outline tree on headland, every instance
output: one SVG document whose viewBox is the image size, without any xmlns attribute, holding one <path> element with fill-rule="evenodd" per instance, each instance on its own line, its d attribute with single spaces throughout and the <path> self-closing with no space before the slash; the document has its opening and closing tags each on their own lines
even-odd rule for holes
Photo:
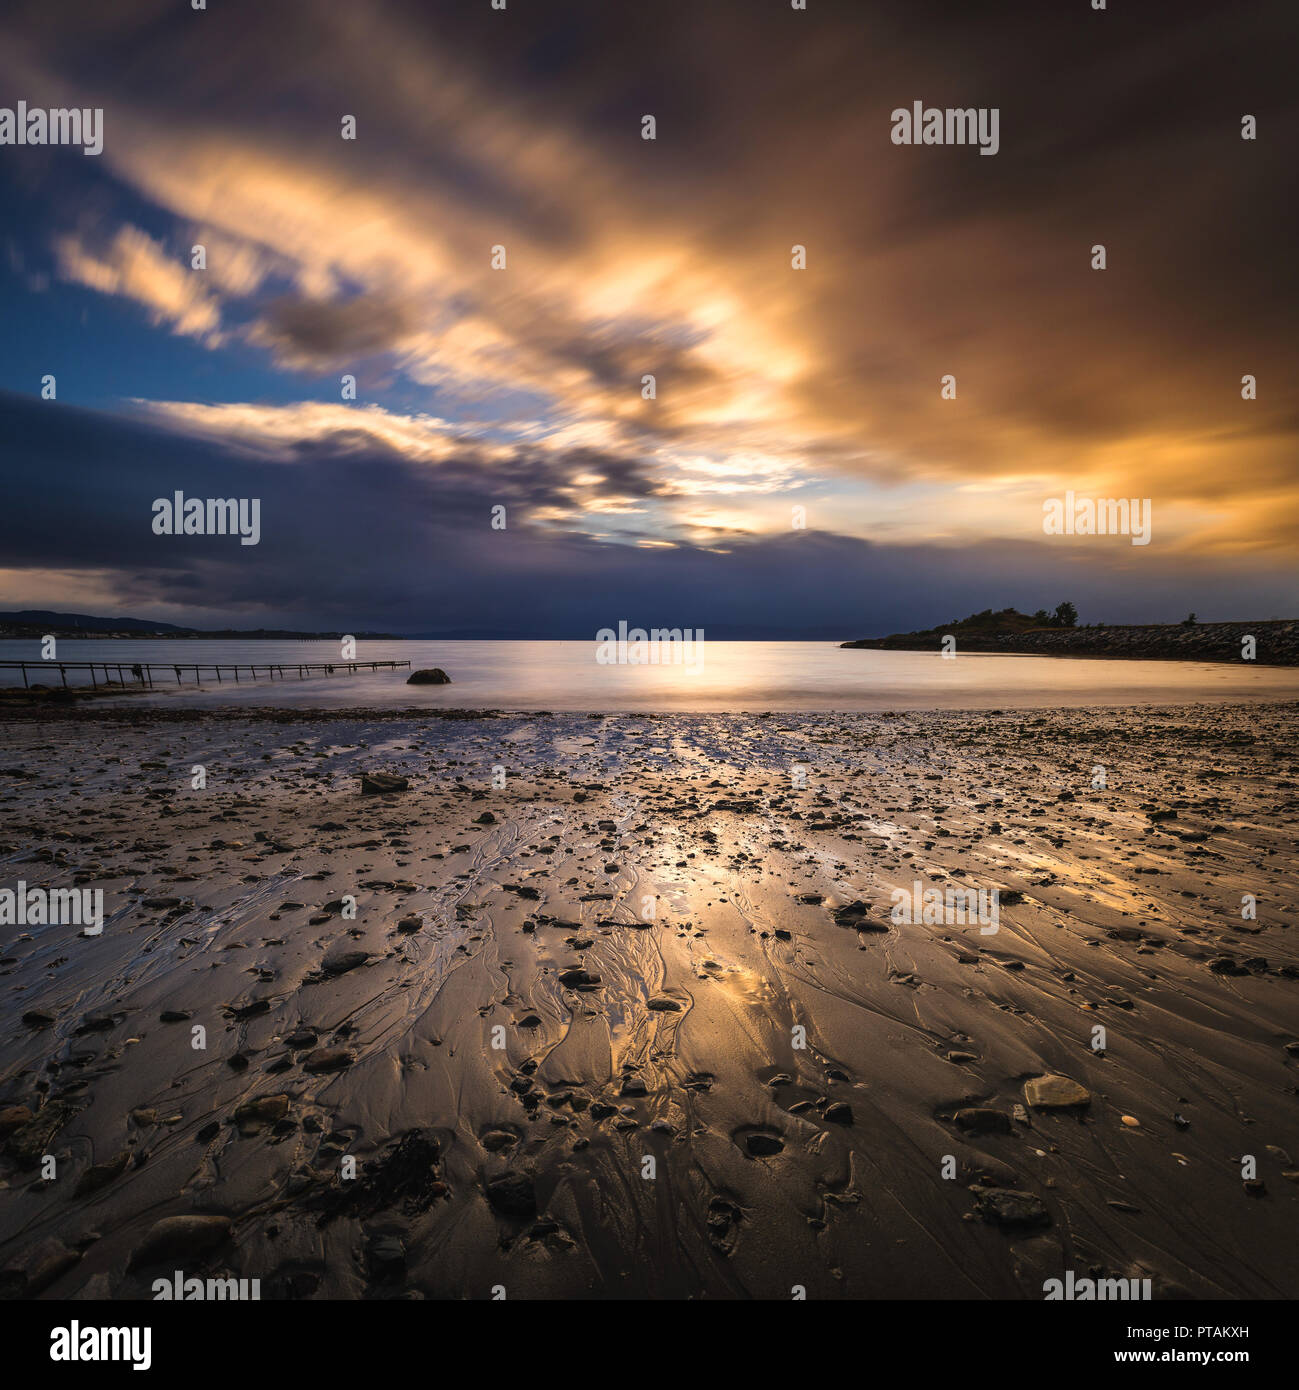
<svg viewBox="0 0 1299 1390">
<path fill-rule="evenodd" d="M 1197 616 L 1194 612 L 1190 612 L 1182 625 L 1186 627 L 1196 626 L 1197 621 Z"/>
<path fill-rule="evenodd" d="M 1078 615 L 1075 606 L 1070 602 L 1066 601 L 1058 605 L 1053 616 L 1054 625 L 1061 627 L 1072 628 L 1077 625 Z"/>
</svg>

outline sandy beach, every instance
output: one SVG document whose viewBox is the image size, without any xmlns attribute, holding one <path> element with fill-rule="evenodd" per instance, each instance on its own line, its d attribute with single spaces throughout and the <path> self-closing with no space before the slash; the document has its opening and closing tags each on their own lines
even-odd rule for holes
<svg viewBox="0 0 1299 1390">
<path fill-rule="evenodd" d="M 260 1278 L 263 1298 L 673 1297 L 1038 1299 L 1053 1276 L 1150 1278 L 1155 1298 L 1293 1298 L 1299 1291 L 1299 1215 L 1296 703 L 1127 710 L 661 716 L 85 708 L 5 714 L 3 886 L 102 888 L 106 925 L 97 937 L 65 924 L 6 927 L 0 986 L 0 1270 L 8 1296 L 147 1298 L 160 1273 Z M 997 928 L 894 921 L 894 889 L 997 889 Z M 405 791 L 363 793 L 363 773 L 407 778 Z"/>
</svg>

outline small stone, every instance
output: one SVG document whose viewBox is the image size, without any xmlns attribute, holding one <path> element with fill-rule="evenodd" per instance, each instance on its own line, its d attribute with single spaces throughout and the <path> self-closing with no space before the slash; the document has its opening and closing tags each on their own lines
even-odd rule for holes
<svg viewBox="0 0 1299 1390">
<path fill-rule="evenodd" d="M 372 957 L 368 951 L 340 949 L 326 954 L 321 964 L 322 971 L 328 976 L 336 976 L 346 973 L 363 965 Z"/>
<path fill-rule="evenodd" d="M 79 1197 L 93 1194 L 109 1184 L 124 1172 L 130 1159 L 130 1151 L 122 1150 L 106 1162 L 92 1166 L 82 1175 L 74 1191 L 74 1196 Z"/>
<path fill-rule="evenodd" d="M 390 794 L 409 790 L 409 781 L 406 777 L 390 773 L 377 772 L 362 774 L 362 794 Z"/>
<path fill-rule="evenodd" d="M 1060 1075 L 1045 1075 L 1027 1080 L 1024 1088 L 1025 1100 L 1030 1107 L 1042 1109 L 1063 1109 L 1089 1106 L 1091 1098 L 1090 1092 L 1078 1082 Z"/>
<path fill-rule="evenodd" d="M 188 1214 L 164 1218 L 153 1225 L 141 1244 L 137 1247 L 130 1260 L 131 1268 L 178 1259 L 199 1257 L 221 1247 L 230 1239 L 232 1228 L 231 1220 L 225 1216 Z"/>
<path fill-rule="evenodd" d="M 234 1119 L 242 1135 L 247 1136 L 255 1134 L 265 1127 L 283 1118 L 287 1113 L 289 1106 L 289 1098 L 284 1093 L 257 1097 L 238 1106 L 234 1113 Z"/>
<path fill-rule="evenodd" d="M 57 1238 L 47 1237 L 8 1265 L 0 1274 L 0 1298 L 34 1298 L 81 1261 L 81 1253 L 68 1247 Z"/>
<path fill-rule="evenodd" d="M 1033 1227 L 1050 1225 L 1050 1216 L 1042 1201 L 1034 1195 L 1011 1189 L 982 1188 L 975 1191 L 976 1210 L 985 1222 L 1004 1227 Z"/>
<path fill-rule="evenodd" d="M 583 991 L 593 990 L 601 986 L 601 977 L 597 974 L 591 973 L 579 967 L 572 967 L 562 972 L 559 977 L 560 983 L 567 987 Z"/>
<path fill-rule="evenodd" d="M 21 1128 L 32 1120 L 34 1114 L 27 1105 L 13 1105 L 0 1109 L 0 1139 L 6 1138 L 10 1134 Z"/>
<path fill-rule="evenodd" d="M 957 1126 L 967 1132 L 976 1134 L 989 1133 L 1011 1133 L 1011 1119 L 1003 1112 L 991 1107 L 969 1107 L 956 1111 L 952 1118 Z"/>
<path fill-rule="evenodd" d="M 503 1215 L 515 1220 L 530 1220 L 537 1215 L 537 1203 L 533 1180 L 522 1172 L 512 1170 L 499 1177 L 486 1182 L 486 1193 L 491 1206 Z"/>
<path fill-rule="evenodd" d="M 871 932 L 886 933 L 889 929 L 887 924 L 874 921 L 869 916 L 869 910 L 863 902 L 857 900 L 833 911 L 832 918 L 837 926 L 851 928 L 861 932 Z"/>
<path fill-rule="evenodd" d="M 403 1241 L 395 1234 L 379 1234 L 371 1237 L 367 1250 L 367 1262 L 371 1276 L 378 1281 L 387 1281 L 398 1277 L 406 1271 L 406 1250 Z"/>
<path fill-rule="evenodd" d="M 314 1073 L 324 1073 L 341 1070 L 351 1065 L 354 1059 L 353 1053 L 345 1049 L 318 1048 L 309 1054 L 304 1064 L 306 1071 Z"/>
<path fill-rule="evenodd" d="M 75 1112 L 75 1107 L 65 1101 L 53 1100 L 48 1102 L 25 1123 L 11 1131 L 5 1141 L 5 1151 L 22 1170 L 34 1168 L 49 1149 L 50 1141 Z"/>
<path fill-rule="evenodd" d="M 750 1156 L 758 1157 L 776 1155 L 783 1151 L 783 1142 L 776 1136 L 764 1133 L 751 1133 L 746 1138 L 746 1149 Z"/>
</svg>

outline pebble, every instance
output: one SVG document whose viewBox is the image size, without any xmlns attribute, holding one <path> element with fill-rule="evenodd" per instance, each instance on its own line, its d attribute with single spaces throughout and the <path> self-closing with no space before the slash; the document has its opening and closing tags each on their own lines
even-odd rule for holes
<svg viewBox="0 0 1299 1390">
<path fill-rule="evenodd" d="M 131 1256 L 130 1268 L 202 1256 L 224 1245 L 231 1238 L 232 1224 L 228 1216 L 189 1214 L 164 1218 L 154 1224 Z"/>
<path fill-rule="evenodd" d="M 1059 1109 L 1089 1106 L 1092 1094 L 1079 1083 L 1064 1076 L 1050 1074 L 1030 1079 L 1025 1083 L 1024 1092 L 1026 1102 L 1031 1107 L 1042 1109 Z"/>
<path fill-rule="evenodd" d="M 515 1220 L 530 1220 L 537 1215 L 537 1204 L 534 1183 L 527 1174 L 511 1169 L 504 1174 L 486 1183 L 486 1195 L 492 1207 L 503 1215 Z"/>
<path fill-rule="evenodd" d="M 1050 1225 L 1049 1213 L 1039 1197 L 1013 1189 L 977 1188 L 975 1192 L 976 1209 L 985 1222 L 1005 1227 L 1031 1227 Z"/>
<path fill-rule="evenodd" d="M 756 1157 L 776 1155 L 783 1151 L 784 1144 L 778 1137 L 763 1133 L 751 1133 L 746 1138 L 746 1147 L 749 1154 Z"/>
<path fill-rule="evenodd" d="M 322 1073 L 346 1069 L 354 1060 L 354 1055 L 350 1050 L 335 1048 L 318 1048 L 309 1054 L 304 1064 L 306 1071 L 314 1073 Z"/>
</svg>

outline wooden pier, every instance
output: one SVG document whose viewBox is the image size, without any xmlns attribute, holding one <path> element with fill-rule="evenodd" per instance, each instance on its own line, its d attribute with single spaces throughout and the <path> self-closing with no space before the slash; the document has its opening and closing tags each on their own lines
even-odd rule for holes
<svg viewBox="0 0 1299 1390">
<path fill-rule="evenodd" d="M 285 678 L 296 672 L 301 680 L 312 674 L 354 673 L 358 671 L 409 668 L 410 661 L 360 661 L 247 663 L 211 662 L 158 663 L 119 661 L 0 661 L 0 670 L 21 670 L 25 688 L 30 688 L 32 682 L 29 672 L 41 673 L 40 685 L 48 672 L 59 671 L 64 689 L 69 687 L 67 672 L 89 672 L 92 687 L 138 683 L 142 689 L 154 688 L 155 683 L 182 685 L 190 672 L 194 684 L 201 684 L 204 672 L 212 673 L 219 683 L 228 678 L 234 681 Z M 111 671 L 118 673 L 116 683 L 108 676 Z"/>
</svg>

